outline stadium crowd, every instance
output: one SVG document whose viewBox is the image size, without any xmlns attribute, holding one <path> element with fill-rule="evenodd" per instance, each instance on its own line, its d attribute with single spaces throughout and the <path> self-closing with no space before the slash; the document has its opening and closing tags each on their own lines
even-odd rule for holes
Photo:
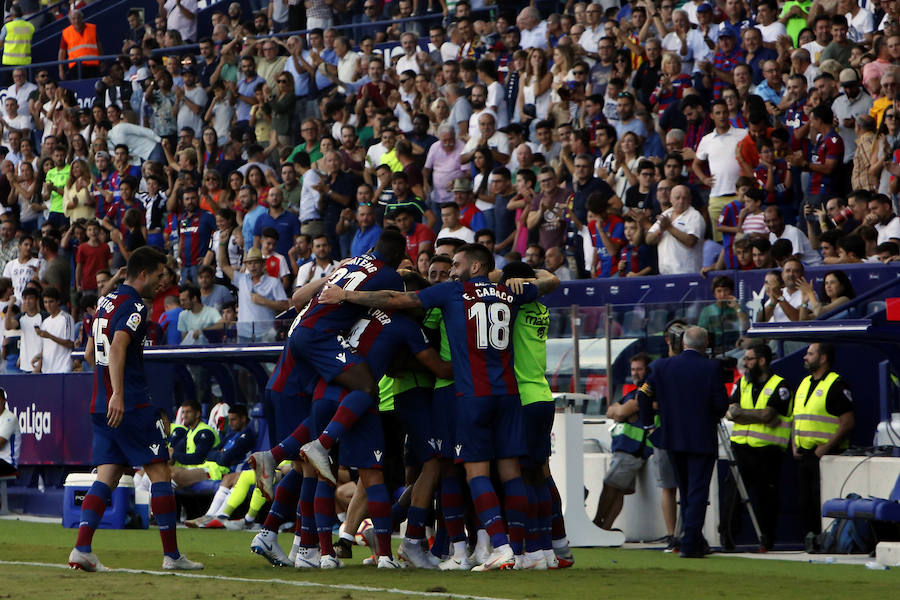
<svg viewBox="0 0 900 600">
<path fill-rule="evenodd" d="M 485 242 L 501 265 L 518 259 L 553 271 L 563 280 L 779 267 L 793 255 L 805 265 L 894 261 L 900 252 L 894 88 L 900 45 L 895 2 L 867 3 L 697 3 L 579 3 L 498 4 L 489 17 L 465 1 L 444 5 L 369 0 L 338 6 L 315 1 L 305 7 L 273 1 L 246 16 L 236 2 L 207 12 L 213 35 L 199 39 L 197 2 L 162 2 L 152 25 L 132 10 L 118 59 L 61 64 L 58 69 L 15 69 L 3 103 L 0 252 L 5 302 L 13 299 L 8 340 L 6 370 L 51 372 L 67 361 L 38 363 L 43 344 L 54 354 L 84 341 L 82 318 L 94 311 L 96 297 L 113 288 L 131 251 L 147 243 L 171 256 L 164 288 L 153 301 L 154 342 L 181 343 L 224 339 L 244 341 L 272 339 L 271 321 L 295 286 L 332 273 L 340 260 L 369 248 L 384 226 L 398 226 L 407 239 L 410 264 L 425 277 L 440 239 Z M 100 74 L 90 109 L 56 79 Z M 50 287 L 58 291 L 63 316 L 44 327 L 53 337 L 35 337 L 49 311 L 43 300 Z M 255 247 L 265 266 L 248 280 L 265 292 L 249 291 L 240 267 Z M 76 8 L 69 12 L 70 29 L 90 38 L 93 27 Z M 819 294 L 805 289 L 796 303 L 812 306 L 803 316 L 814 318 Z M 62 35 L 60 59 L 84 55 L 70 49 L 75 33 Z M 226 270 L 218 264 L 217 246 L 222 235 L 229 236 Z M 25 7 L 13 6 L 4 31 L 7 36 Z M 26 308 L 26 287 L 37 292 L 36 306 Z M 308 26 L 308 35 L 279 35 Z M 415 13 L 431 19 L 403 21 Z"/>
<path fill-rule="evenodd" d="M 93 25 L 75 8 L 61 39 L 58 69 L 15 68 L 6 91 L 0 128 L 0 259 L 6 372 L 63 372 L 71 369 L 70 351 L 88 340 L 99 298 L 140 274 L 124 268 L 147 245 L 168 256 L 146 328 L 152 344 L 276 340 L 275 317 L 327 277 L 350 297 L 354 261 L 397 230 L 406 252 L 383 262 L 408 271 L 407 287 L 447 280 L 462 246 L 471 265 L 508 267 L 512 280 L 538 273 L 538 281 L 700 273 L 728 269 L 766 269 L 764 320 L 814 319 L 854 297 L 845 273 L 832 270 L 819 294 L 803 276 L 806 265 L 893 262 L 900 257 L 900 152 L 896 67 L 900 58 L 900 5 L 897 1 L 771 0 L 597 2 L 482 3 L 361 0 L 251 3 L 257 12 L 246 16 L 237 2 L 209 12 L 211 36 L 198 38 L 199 6 L 195 0 L 161 0 L 152 24 L 134 9 L 116 61 L 64 62 L 87 55 L 80 39 L 102 54 Z M 571 564 L 551 479 L 542 462 L 526 471 L 500 464 L 509 538 L 488 473 L 467 466 L 468 483 L 483 525 L 479 561 L 495 566 L 512 565 L 513 553 L 531 565 Z M 283 437 L 283 444 L 256 458 L 254 475 L 261 497 L 279 502 L 271 481 L 276 463 L 304 454 L 323 480 L 330 480 L 321 458 L 357 419 L 372 381 L 339 381 L 348 393 L 331 399 L 336 419 Z M 339 566 L 329 527 L 317 529 L 320 554 L 301 555 L 320 517 L 307 505 L 290 559 L 264 535 L 253 547 L 275 563 Z M 384 480 L 365 462 L 358 466 L 377 536 L 386 536 Z M 191 431 L 174 440 L 184 464 L 215 447 L 225 463 L 242 454 L 209 432 L 204 442 Z M 717 301 L 700 320 L 746 323 L 727 276 L 713 280 Z M 297 503 L 334 499 L 334 487 L 285 467 Z M 228 519 L 236 503 L 227 496 L 251 484 L 239 476 L 225 480 L 200 526 Z M 61 81 L 98 76 L 89 109 Z M 442 568 L 472 567 L 459 530 Z M 422 551 L 420 526 L 404 554 L 416 566 L 439 565 Z M 441 481 L 445 520 L 459 505 L 457 484 Z M 23 48 L 11 25 L 23 16 L 21 6 L 6 17 L 6 50 Z M 419 305 L 367 304 L 374 307 L 439 307 L 435 294 L 422 290 Z M 425 522 L 422 493 L 408 502 L 410 521 Z M 372 538 L 381 565 L 393 566 L 389 543 Z M 197 407 L 188 402 L 179 420 L 198 426 Z M 306 328 L 329 312 L 315 300 Z M 233 428 L 246 428 L 247 413 L 235 406 Z M 523 513 L 532 493 L 541 517 Z M 176 475 L 186 485 L 198 475 L 187 468 Z M 440 469 L 423 488 L 433 495 Z M 346 314 L 335 330 L 354 325 Z"/>
</svg>

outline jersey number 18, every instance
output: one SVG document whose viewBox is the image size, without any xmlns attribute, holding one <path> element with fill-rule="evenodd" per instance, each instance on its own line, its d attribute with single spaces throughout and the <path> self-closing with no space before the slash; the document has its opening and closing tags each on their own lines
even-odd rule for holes
<svg viewBox="0 0 900 600">
<path fill-rule="evenodd" d="M 475 321 L 476 341 L 477 349 L 485 349 L 492 348 L 498 350 L 505 350 L 509 344 L 509 330 L 511 318 L 511 311 L 508 305 L 498 302 L 489 304 L 478 302 L 469 308 L 467 318 Z"/>
</svg>

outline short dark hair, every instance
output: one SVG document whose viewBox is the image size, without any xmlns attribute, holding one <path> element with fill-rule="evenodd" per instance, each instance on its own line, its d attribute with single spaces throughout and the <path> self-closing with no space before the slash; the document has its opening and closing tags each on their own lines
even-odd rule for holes
<svg viewBox="0 0 900 600">
<path fill-rule="evenodd" d="M 535 272 L 533 268 L 526 263 L 519 261 L 512 262 L 509 262 L 503 267 L 500 282 L 505 283 L 508 279 L 517 278 L 531 279 L 535 277 Z"/>
<path fill-rule="evenodd" d="M 165 265 L 167 260 L 166 255 L 154 247 L 148 246 L 142 246 L 134 251 L 128 259 L 127 264 L 126 274 L 129 279 L 133 279 L 139 276 L 143 272 L 154 272 L 159 265 Z"/>
<path fill-rule="evenodd" d="M 761 357 L 766 359 L 766 364 L 770 366 L 773 356 L 772 349 L 768 344 L 761 342 L 755 342 L 748 347 L 747 350 L 753 350 L 757 358 Z"/>
<path fill-rule="evenodd" d="M 229 406 L 228 413 L 243 417 L 249 417 L 249 413 L 246 405 L 241 403 L 237 403 Z"/>
<path fill-rule="evenodd" d="M 393 229 L 387 229 L 383 231 L 375 245 L 375 250 L 383 256 L 387 265 L 396 268 L 407 254 L 406 245 L 406 238 L 399 230 Z"/>
<path fill-rule="evenodd" d="M 733 292 L 735 288 L 735 283 L 733 279 L 729 276 L 725 275 L 719 275 L 714 278 L 712 282 L 712 289 L 714 290 L 718 288 L 727 288 Z"/>
<path fill-rule="evenodd" d="M 466 245 L 464 241 L 458 238 L 450 237 L 444 237 L 436 240 L 434 246 L 436 248 L 443 245 L 449 245 L 453 246 L 454 254 L 461 246 Z"/>
<path fill-rule="evenodd" d="M 456 250 L 457 253 L 463 253 L 470 261 L 477 261 L 486 266 L 488 272 L 493 271 L 495 266 L 493 254 L 482 244 L 474 243 L 469 244 L 465 244 Z"/>
<path fill-rule="evenodd" d="M 51 286 L 44 289 L 42 293 L 42 298 L 48 298 L 60 301 L 62 300 L 62 296 L 60 292 L 57 288 Z"/>
<path fill-rule="evenodd" d="M 186 398 L 181 402 L 181 407 L 189 407 L 199 412 L 202 410 L 200 402 L 194 398 Z"/>
<path fill-rule="evenodd" d="M 644 363 L 645 367 L 649 365 L 652 361 L 650 355 L 644 352 L 640 352 L 631 357 L 628 363 L 639 361 Z"/>
<path fill-rule="evenodd" d="M 837 240 L 837 246 L 842 249 L 848 254 L 853 254 L 857 258 L 862 259 L 866 258 L 866 253 L 865 242 L 859 235 L 853 234 L 849 234 Z"/>
<path fill-rule="evenodd" d="M 816 342 L 818 345 L 819 354 L 824 355 L 830 367 L 834 365 L 835 357 L 835 347 L 833 344 L 825 342 Z"/>
<path fill-rule="evenodd" d="M 266 227 L 261 230 L 261 238 L 271 238 L 279 241 L 279 232 L 273 227 Z"/>
<path fill-rule="evenodd" d="M 475 240 L 477 240 L 483 236 L 488 236 L 494 244 L 496 241 L 496 236 L 495 232 L 491 229 L 487 228 L 483 228 L 476 231 L 475 236 Z"/>
</svg>

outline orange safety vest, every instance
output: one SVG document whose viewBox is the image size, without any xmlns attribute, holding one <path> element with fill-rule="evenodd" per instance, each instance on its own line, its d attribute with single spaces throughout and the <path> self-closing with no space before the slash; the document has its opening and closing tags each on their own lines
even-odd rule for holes
<svg viewBox="0 0 900 600">
<path fill-rule="evenodd" d="M 85 28 L 82 33 L 78 33 L 72 25 L 65 28 L 62 32 L 62 38 L 66 45 L 67 49 L 67 58 L 72 59 L 88 56 L 99 56 L 99 50 L 96 32 L 96 25 L 85 22 Z M 92 61 L 83 61 L 81 64 L 85 66 L 99 66 L 99 61 L 94 60 Z M 68 67 L 73 68 L 78 64 L 74 62 L 69 62 Z"/>
</svg>

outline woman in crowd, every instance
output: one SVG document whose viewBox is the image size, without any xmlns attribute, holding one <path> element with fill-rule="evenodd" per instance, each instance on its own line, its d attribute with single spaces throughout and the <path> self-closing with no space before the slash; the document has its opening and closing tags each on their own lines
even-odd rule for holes
<svg viewBox="0 0 900 600">
<path fill-rule="evenodd" d="M 546 55 L 539 48 L 531 48 L 525 74 L 520 83 L 517 105 L 521 114 L 526 117 L 542 120 L 547 118 L 551 103 L 551 88 L 553 76 L 548 68 Z"/>
<path fill-rule="evenodd" d="M 803 298 L 803 303 L 800 308 L 800 320 L 807 320 L 816 319 L 855 298 L 855 293 L 852 285 L 845 272 L 838 270 L 827 272 L 824 278 L 821 293 L 817 294 L 811 282 L 803 278 L 798 285 L 802 292 Z"/>
<path fill-rule="evenodd" d="M 63 198 L 64 214 L 71 221 L 78 219 L 94 219 L 96 201 L 93 194 L 93 184 L 91 174 L 87 163 L 81 159 L 75 159 L 71 166 L 68 180 L 64 188 Z"/>
</svg>

